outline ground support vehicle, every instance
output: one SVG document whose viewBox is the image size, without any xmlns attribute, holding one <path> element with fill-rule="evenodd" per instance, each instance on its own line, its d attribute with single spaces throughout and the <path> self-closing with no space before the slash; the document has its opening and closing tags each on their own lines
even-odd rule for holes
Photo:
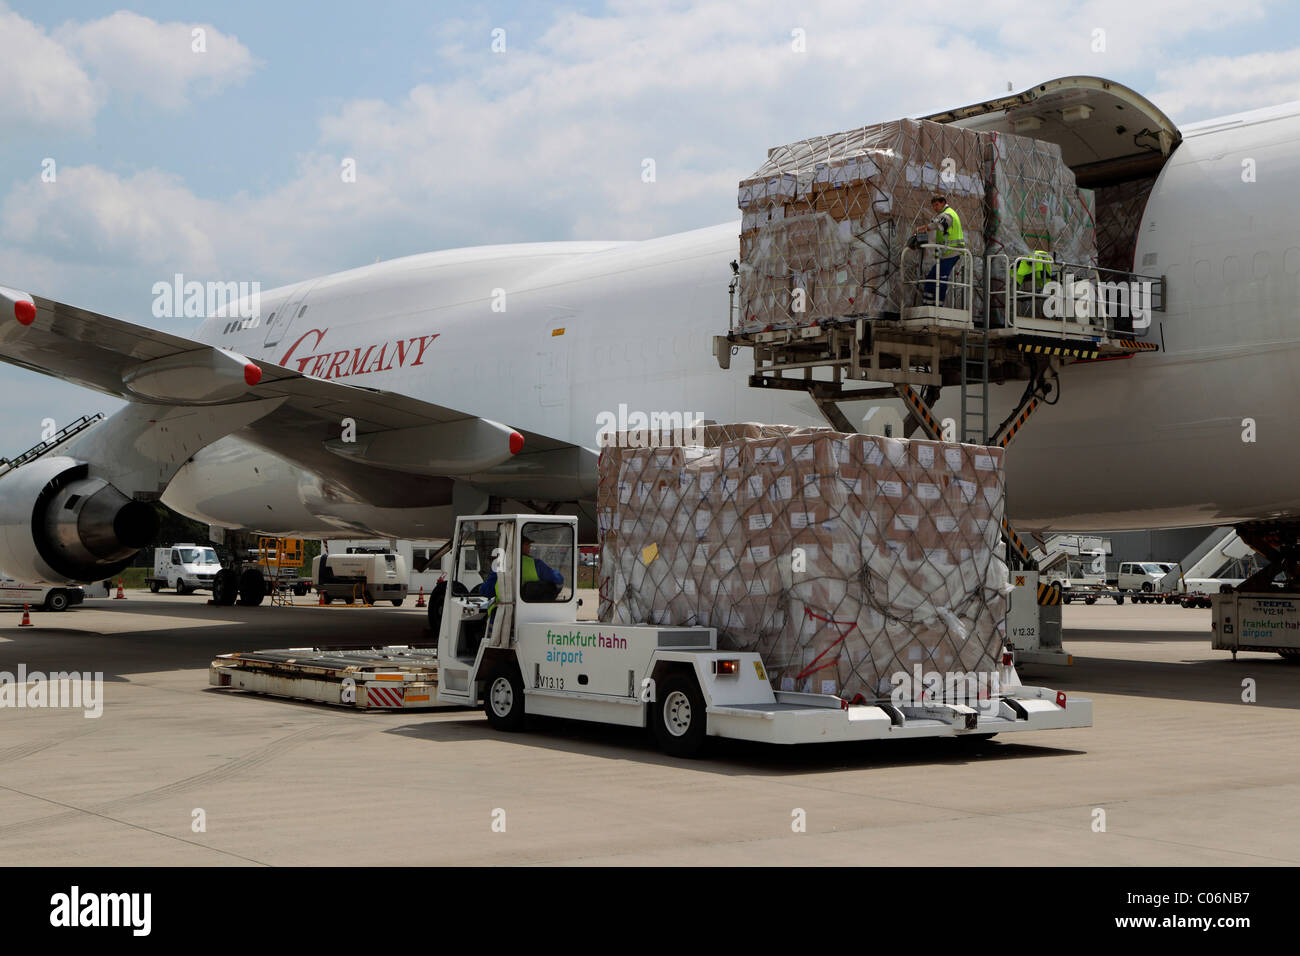
<svg viewBox="0 0 1300 956">
<path fill-rule="evenodd" d="M 934 700 L 846 700 L 834 695 L 773 691 L 761 654 L 718 649 L 716 629 L 581 622 L 576 621 L 576 517 L 543 515 L 502 515 L 458 518 L 453 568 L 467 567 L 466 555 L 476 554 L 475 567 L 495 565 L 497 577 L 491 596 L 451 587 L 443 592 L 436 678 L 431 677 L 428 657 L 404 662 L 393 657 L 395 649 L 358 650 L 354 659 L 333 651 L 294 649 L 227 655 L 212 662 L 210 684 L 357 707 L 357 685 L 376 686 L 420 685 L 419 697 L 435 679 L 437 695 L 420 705 L 482 706 L 492 727 L 505 731 L 521 730 L 530 714 L 649 728 L 664 751 L 681 756 L 695 755 L 710 736 L 782 744 L 951 737 L 978 739 L 1000 733 L 1091 726 L 1092 701 L 1021 683 L 1007 652 L 995 692 L 971 705 Z M 520 571 L 527 557 L 561 573 L 562 587 Z M 530 540 L 531 556 L 521 549 L 523 539 Z"/>
</svg>

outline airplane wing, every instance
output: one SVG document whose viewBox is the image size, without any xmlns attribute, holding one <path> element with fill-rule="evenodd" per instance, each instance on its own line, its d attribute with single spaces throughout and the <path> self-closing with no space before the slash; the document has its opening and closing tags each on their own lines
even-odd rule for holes
<svg viewBox="0 0 1300 956">
<path fill-rule="evenodd" d="M 239 429 L 237 436 L 326 477 L 333 478 L 368 498 L 393 497 L 408 476 L 440 476 L 465 480 L 491 494 L 528 500 L 553 501 L 594 497 L 596 452 L 534 432 L 516 429 L 460 410 L 385 391 L 324 380 L 158 330 L 142 327 L 57 301 L 0 286 L 0 360 L 136 403 L 167 407 L 226 406 L 260 401 L 273 410 Z"/>
</svg>

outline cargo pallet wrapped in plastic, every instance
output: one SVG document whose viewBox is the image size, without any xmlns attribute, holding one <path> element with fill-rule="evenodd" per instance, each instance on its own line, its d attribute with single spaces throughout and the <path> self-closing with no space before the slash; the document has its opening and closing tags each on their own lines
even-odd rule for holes
<svg viewBox="0 0 1300 956">
<path fill-rule="evenodd" d="M 772 326 L 803 325 L 834 316 L 899 312 L 903 294 L 897 276 L 902 250 L 915 229 L 934 218 L 928 202 L 936 192 L 943 192 L 961 219 L 968 248 L 976 262 L 982 259 L 984 177 L 982 173 L 983 134 L 922 120 L 905 119 L 807 140 L 770 150 L 768 161 L 739 187 L 739 205 L 742 211 L 740 254 L 741 327 L 750 330 Z"/>
<path fill-rule="evenodd" d="M 1092 267 L 1097 263 L 1093 192 L 1079 188 L 1057 145 L 1010 134 L 983 133 L 929 121 L 905 119 L 807 140 L 770 150 L 767 162 L 739 186 L 738 203 L 742 212 L 738 328 L 749 332 L 808 325 L 829 318 L 897 316 L 909 304 L 909 284 L 920 277 L 920 255 L 914 257 L 916 273 L 901 276 L 902 251 L 913 234 L 933 218 L 930 199 L 941 192 L 960 218 L 971 261 L 973 289 L 982 289 L 985 253 L 1005 253 L 1009 261 L 1042 249 L 1062 261 Z M 976 293 L 972 306 L 976 322 L 983 317 L 983 298 Z"/>
<path fill-rule="evenodd" d="M 637 448 L 622 441 L 601 451 L 597 505 L 600 532 L 600 621 L 716 627 L 721 648 L 759 651 L 775 688 L 874 700 L 888 697 L 898 674 L 992 673 L 1003 645 L 1007 574 L 999 546 L 1004 494 L 1001 448 L 845 434 L 826 429 L 746 424 L 708 427 L 701 445 Z"/>
</svg>

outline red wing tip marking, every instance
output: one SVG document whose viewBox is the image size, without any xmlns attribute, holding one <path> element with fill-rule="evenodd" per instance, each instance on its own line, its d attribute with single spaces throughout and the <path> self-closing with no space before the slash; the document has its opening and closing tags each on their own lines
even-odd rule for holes
<svg viewBox="0 0 1300 956">
<path fill-rule="evenodd" d="M 259 366 L 253 363 L 247 363 L 244 367 L 244 378 L 247 385 L 251 387 L 259 383 L 262 376 L 262 371 Z"/>
<path fill-rule="evenodd" d="M 36 308 L 33 302 L 23 299 L 14 302 L 14 311 L 15 317 L 20 324 L 24 326 L 30 326 L 34 321 L 36 317 Z"/>
<path fill-rule="evenodd" d="M 520 433 L 512 431 L 509 440 L 509 447 L 512 455 L 518 455 L 524 446 L 524 438 Z"/>
</svg>

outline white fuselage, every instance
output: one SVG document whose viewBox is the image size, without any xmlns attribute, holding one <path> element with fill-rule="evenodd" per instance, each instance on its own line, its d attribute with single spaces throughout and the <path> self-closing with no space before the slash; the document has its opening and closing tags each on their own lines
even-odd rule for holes
<svg viewBox="0 0 1300 956">
<path fill-rule="evenodd" d="M 1224 524 L 1300 513 L 1300 431 L 1291 419 L 1300 387 L 1300 241 L 1294 226 L 1300 190 L 1300 111 L 1294 105 L 1190 128 L 1162 172 L 1146 207 L 1137 246 L 1136 271 L 1167 276 L 1166 312 L 1155 314 L 1149 338 L 1163 344 L 1160 353 L 1066 367 L 1058 403 L 1041 409 L 1013 443 L 1007 457 L 1010 515 L 1020 529 L 1127 529 Z M 692 413 L 711 420 L 826 424 L 803 394 L 751 389 L 747 353 L 722 372 L 711 353 L 711 337 L 728 329 L 730 261 L 737 256 L 737 222 L 647 241 L 622 243 L 552 243 L 449 250 L 370 266 L 264 294 L 255 326 L 231 329 L 237 319 L 209 319 L 198 339 L 323 378 L 395 392 L 594 448 L 599 414 L 628 411 Z M 336 534 L 340 522 L 321 521 L 302 471 L 232 436 L 203 451 L 177 475 L 164 499 L 171 507 L 216 525 Z M 379 508 L 373 521 L 353 511 L 352 526 L 399 534 L 400 514 Z M 1019 383 L 995 389 L 993 413 L 1007 410 L 1024 387 Z M 1255 181 L 1242 181 L 1245 158 L 1254 159 Z M 403 529 L 406 537 L 428 536 L 424 526 Z M 941 415 L 956 407 L 951 395 L 938 405 Z"/>
</svg>

